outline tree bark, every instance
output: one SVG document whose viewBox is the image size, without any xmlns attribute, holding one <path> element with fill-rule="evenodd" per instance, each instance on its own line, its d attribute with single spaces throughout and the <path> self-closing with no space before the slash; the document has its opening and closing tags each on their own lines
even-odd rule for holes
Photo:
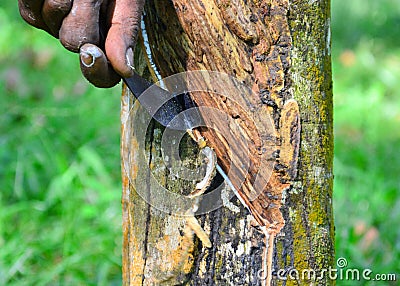
<svg viewBox="0 0 400 286">
<path fill-rule="evenodd" d="M 333 156 L 332 89 L 330 51 L 330 4 L 328 0 L 314 1 L 282 0 L 251 1 L 239 0 L 147 0 L 144 19 L 152 58 L 160 74 L 164 77 L 184 71 L 205 70 L 222 72 L 234 76 L 252 90 L 250 101 L 264 106 L 256 111 L 261 119 L 266 111 L 272 116 L 279 155 L 271 174 L 270 181 L 257 200 L 253 201 L 249 212 L 236 197 L 231 200 L 241 211 L 237 213 L 224 207 L 197 217 L 212 242 L 212 247 L 207 249 L 197 237 L 188 236 L 187 218 L 166 213 L 152 206 L 158 199 L 152 190 L 156 188 L 153 178 L 173 192 L 185 195 L 195 188 L 195 182 L 175 178 L 171 174 L 171 162 L 166 163 L 161 146 L 163 129 L 159 124 L 148 120 L 131 94 L 125 88 L 122 95 L 122 131 L 121 144 L 123 179 L 123 229 L 124 233 L 123 266 L 123 285 L 262 285 L 265 281 L 262 276 L 267 242 L 266 233 L 260 230 L 260 224 L 271 230 L 272 225 L 277 225 L 273 236 L 270 260 L 273 272 L 271 285 L 310 285 L 314 280 L 316 285 L 335 285 L 327 274 L 320 276 L 323 270 L 334 266 L 334 231 L 332 207 Z M 293 142 L 293 132 L 284 128 L 285 104 L 294 99 L 299 105 L 301 125 L 299 156 L 284 143 Z M 247 119 L 238 106 L 230 106 L 227 100 L 201 93 L 192 96 L 197 105 L 216 106 L 233 117 L 240 118 L 244 130 L 253 130 L 246 123 Z M 200 150 L 187 136 L 179 146 L 183 166 L 201 166 Z M 230 165 L 224 158 L 227 151 L 214 131 L 201 128 L 201 133 L 216 153 L 223 168 L 228 172 Z M 136 68 L 140 72 L 149 74 L 144 58 L 143 49 L 136 49 Z M 246 188 L 251 188 L 252 176 L 245 178 L 243 185 L 235 185 L 235 178 L 231 178 L 234 185 L 248 198 Z M 265 147 L 265 142 L 257 142 L 254 138 L 249 147 L 255 149 Z M 137 122 L 147 122 L 144 132 Z M 258 166 L 262 163 L 254 159 L 250 165 Z M 254 168 L 249 173 L 258 171 Z"/>
</svg>

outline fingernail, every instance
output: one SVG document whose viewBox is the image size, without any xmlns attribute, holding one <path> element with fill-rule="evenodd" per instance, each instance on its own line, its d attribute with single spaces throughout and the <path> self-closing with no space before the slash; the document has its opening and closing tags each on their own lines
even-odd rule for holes
<svg viewBox="0 0 400 286">
<path fill-rule="evenodd" d="M 95 64 L 96 60 L 102 57 L 102 52 L 97 46 L 90 44 L 84 44 L 80 49 L 80 58 L 83 65 L 89 68 L 93 66 Z"/>
<path fill-rule="evenodd" d="M 86 52 L 82 51 L 80 53 L 80 58 L 83 65 L 87 67 L 92 67 L 94 65 L 95 61 L 94 56 Z"/>
<path fill-rule="evenodd" d="M 127 64 L 130 68 L 134 70 L 134 55 L 133 48 L 131 47 L 129 47 L 126 52 L 126 58 Z"/>
</svg>

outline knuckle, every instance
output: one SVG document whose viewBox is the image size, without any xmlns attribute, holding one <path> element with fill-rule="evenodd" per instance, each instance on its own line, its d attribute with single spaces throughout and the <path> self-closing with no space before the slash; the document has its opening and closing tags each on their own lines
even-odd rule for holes
<svg viewBox="0 0 400 286">
<path fill-rule="evenodd" d="M 72 0 L 46 0 L 45 3 L 46 8 L 47 10 L 51 10 L 63 12 L 67 12 L 71 9 L 72 5 Z"/>
<path fill-rule="evenodd" d="M 78 52 L 80 47 L 84 44 L 82 37 L 79 37 L 68 32 L 63 32 L 63 30 L 60 30 L 60 36 L 59 34 L 60 40 L 60 41 L 65 48 L 73 52 Z"/>
<path fill-rule="evenodd" d="M 20 1 L 18 2 L 19 6 L 19 9 L 21 17 L 27 22 L 32 25 L 34 25 L 37 21 L 38 15 L 32 11 L 30 4 L 24 1 Z"/>
<path fill-rule="evenodd" d="M 98 45 L 100 38 L 97 28 L 95 27 L 82 26 L 82 25 L 76 22 L 72 21 L 64 21 L 61 27 L 59 35 L 60 40 L 64 47 L 73 52 L 78 52 L 81 46 L 88 43 Z"/>
<path fill-rule="evenodd" d="M 141 20 L 140 17 L 130 16 L 132 17 L 126 17 L 122 22 L 122 26 L 128 29 L 132 32 L 137 32 L 139 28 L 140 20 Z"/>
</svg>

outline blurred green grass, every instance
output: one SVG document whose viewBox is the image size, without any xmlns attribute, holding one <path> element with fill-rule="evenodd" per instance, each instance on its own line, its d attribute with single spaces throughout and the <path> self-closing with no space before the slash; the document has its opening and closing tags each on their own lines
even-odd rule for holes
<svg viewBox="0 0 400 286">
<path fill-rule="evenodd" d="M 335 151 L 334 171 L 335 175 L 334 190 L 334 207 L 336 231 L 336 256 L 347 258 L 349 268 L 370 269 L 375 273 L 400 273 L 400 97 L 400 2 L 388 0 L 378 1 L 366 0 L 333 0 L 332 19 L 332 46 L 334 91 Z M 361 285 L 359 281 L 338 281 L 338 285 Z M 397 285 L 392 282 L 379 282 L 379 285 Z"/>
<path fill-rule="evenodd" d="M 17 1 L 3 1 L 0 7 L 0 196 L 0 285 L 121 285 L 121 194 L 119 152 L 119 133 L 120 87 L 107 90 L 96 89 L 88 84 L 80 74 L 77 55 L 65 51 L 58 42 L 42 32 L 26 25 L 20 18 L 17 8 Z"/>
<path fill-rule="evenodd" d="M 121 285 L 121 226 L 119 146 L 119 102 L 120 88 L 105 90 L 96 89 L 87 84 L 80 74 L 77 56 L 64 50 L 58 42 L 42 32 L 29 27 L 20 19 L 15 2 L 3 2 L 0 7 L 0 253 L 0 285 Z M 400 36 L 400 6 L 398 1 L 384 0 L 332 0 L 332 48 L 334 79 L 335 123 L 335 169 L 334 204 L 336 228 L 336 256 L 347 258 L 350 268 L 370 268 L 376 273 L 400 273 L 400 122 Z M 338 281 L 338 285 L 360 285 L 359 282 Z M 395 285 L 382 282 L 378 285 Z"/>
</svg>

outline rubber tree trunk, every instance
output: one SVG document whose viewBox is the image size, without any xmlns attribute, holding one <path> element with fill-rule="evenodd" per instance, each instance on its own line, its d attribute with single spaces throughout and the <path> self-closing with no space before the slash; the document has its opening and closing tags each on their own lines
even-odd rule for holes
<svg viewBox="0 0 400 286">
<path fill-rule="evenodd" d="M 218 71 L 234 76 L 251 88 L 256 97 L 265 107 L 261 112 L 270 113 L 278 134 L 283 134 L 281 123 L 284 104 L 294 98 L 299 105 L 301 124 L 299 153 L 290 171 L 292 175 L 285 179 L 279 167 L 275 167 L 272 177 L 280 184 L 276 212 L 271 219 L 279 222 L 279 233 L 274 236 L 270 261 L 272 269 L 272 285 L 312 285 L 334 285 L 334 281 L 323 270 L 334 266 L 334 229 L 332 208 L 333 156 L 332 89 L 330 44 L 330 0 L 312 1 L 288 0 L 213 0 L 147 0 L 144 19 L 152 60 L 162 77 L 186 71 L 201 70 Z M 260 231 L 259 222 L 236 198 L 231 199 L 234 207 L 223 207 L 196 217 L 212 242 L 210 249 L 197 236 L 188 234 L 187 218 L 164 212 L 151 205 L 158 200 L 151 188 L 156 188 L 153 178 L 172 192 L 188 194 L 195 186 L 194 182 L 175 178 L 163 155 L 162 140 L 163 127 L 148 119 L 130 93 L 125 88 L 122 95 L 122 136 L 121 143 L 123 178 L 123 285 L 261 285 L 267 282 L 262 278 L 266 244 L 265 232 Z M 179 145 L 182 164 L 191 167 L 201 165 L 200 150 L 187 136 Z M 203 136 L 214 149 L 224 167 L 222 147 L 211 132 L 203 132 Z M 143 74 L 155 73 L 146 68 L 144 51 L 137 48 L 136 68 Z M 231 110 L 221 102 L 213 102 L 200 94 L 194 101 L 208 105 L 219 104 L 222 109 Z M 280 146 L 284 145 L 283 135 L 277 139 Z M 146 123 L 144 131 L 138 122 Z"/>
</svg>

